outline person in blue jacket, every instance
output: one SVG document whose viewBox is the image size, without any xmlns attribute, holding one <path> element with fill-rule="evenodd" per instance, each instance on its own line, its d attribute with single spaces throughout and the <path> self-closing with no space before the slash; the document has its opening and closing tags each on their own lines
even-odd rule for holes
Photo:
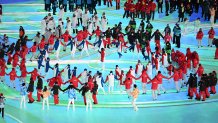
<svg viewBox="0 0 218 123">
<path fill-rule="evenodd" d="M 75 68 L 72 70 L 72 76 L 76 76 L 77 67 L 73 67 Z"/>
<path fill-rule="evenodd" d="M 58 77 L 57 76 L 60 72 L 59 67 L 59 65 L 60 64 L 56 63 L 53 69 L 54 71 L 54 77 Z"/>
<path fill-rule="evenodd" d="M 20 108 L 24 107 L 25 109 L 26 107 L 26 98 L 27 92 L 27 88 L 25 83 L 22 83 L 20 90 L 21 100 L 20 104 Z"/>
<path fill-rule="evenodd" d="M 180 48 L 180 44 L 181 34 L 181 29 L 178 23 L 176 23 L 176 25 L 173 29 L 174 34 L 175 38 L 174 36 L 175 39 L 176 47 Z"/>
<path fill-rule="evenodd" d="M 68 94 L 68 101 L 69 99 L 67 109 L 68 111 L 70 107 L 70 104 L 74 105 L 73 106 L 73 112 L 75 110 L 75 106 L 74 102 L 76 98 L 76 92 L 74 88 L 72 87 L 74 86 L 70 86 L 70 87 L 67 92 Z"/>
<path fill-rule="evenodd" d="M 87 1 L 86 5 L 87 3 L 87 8 L 92 15 L 92 0 L 85 0 Z"/>
<path fill-rule="evenodd" d="M 50 12 L 51 8 L 51 0 L 45 0 L 45 10 Z"/>
<path fill-rule="evenodd" d="M 83 5 L 82 7 L 83 3 L 83 0 L 76 0 L 76 7 L 77 9 L 79 5 L 83 11 Z"/>
<path fill-rule="evenodd" d="M 45 63 L 46 61 L 45 70 L 45 74 L 47 74 L 49 70 L 50 69 L 48 68 L 53 69 L 50 65 L 50 58 L 48 56 L 46 60 Z"/>
<path fill-rule="evenodd" d="M 40 54 L 37 60 L 38 65 L 38 69 L 39 71 L 41 67 L 44 67 L 44 65 L 42 65 L 43 61 L 44 55 Z"/>
<path fill-rule="evenodd" d="M 67 1 L 69 0 L 63 0 L 63 3 L 64 11 L 67 12 Z"/>
<path fill-rule="evenodd" d="M 76 0 L 69 0 L 69 11 L 72 12 L 73 12 L 75 1 Z"/>
</svg>

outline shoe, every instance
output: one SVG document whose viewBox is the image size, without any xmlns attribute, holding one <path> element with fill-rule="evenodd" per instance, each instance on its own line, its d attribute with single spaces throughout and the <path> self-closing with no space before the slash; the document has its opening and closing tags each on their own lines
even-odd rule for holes
<svg viewBox="0 0 218 123">
<path fill-rule="evenodd" d="M 175 92 L 178 93 L 179 93 L 179 91 Z"/>
<path fill-rule="evenodd" d="M 163 93 L 166 94 L 166 91 Z"/>
<path fill-rule="evenodd" d="M 35 100 L 38 102 L 40 102 L 40 100 Z"/>
<path fill-rule="evenodd" d="M 204 100 L 203 100 L 201 101 L 206 101 Z"/>
<path fill-rule="evenodd" d="M 159 96 L 162 94 L 157 94 Z"/>
</svg>

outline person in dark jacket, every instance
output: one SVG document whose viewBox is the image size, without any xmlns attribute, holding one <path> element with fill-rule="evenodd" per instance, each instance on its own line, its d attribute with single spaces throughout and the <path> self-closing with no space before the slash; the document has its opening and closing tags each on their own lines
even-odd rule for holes
<svg viewBox="0 0 218 123">
<path fill-rule="evenodd" d="M 28 103 L 33 103 L 34 101 L 33 96 L 32 98 L 32 94 L 34 91 L 34 82 L 33 78 L 30 78 L 30 82 L 28 88 L 27 89 L 29 101 Z"/>
<path fill-rule="evenodd" d="M 69 0 L 69 11 L 72 12 L 73 12 L 74 8 L 75 0 Z"/>
<path fill-rule="evenodd" d="M 171 29 L 168 23 L 164 30 L 165 35 L 168 34 L 172 35 L 171 34 Z"/>
<path fill-rule="evenodd" d="M 92 90 L 91 89 L 92 95 L 92 97 L 94 101 L 94 104 L 98 104 L 97 98 L 96 94 L 97 96 L 98 85 L 96 81 L 94 81 L 94 86 Z"/>
<path fill-rule="evenodd" d="M 201 79 L 198 84 L 200 93 L 199 94 L 199 99 L 200 101 L 202 96 L 202 101 L 205 101 L 206 99 L 205 88 L 206 90 L 206 85 L 205 81 L 204 81 Z"/>
<path fill-rule="evenodd" d="M 56 81 L 55 84 L 51 90 L 52 92 L 53 90 L 54 102 L 55 106 L 57 104 L 59 104 L 59 90 L 63 91 L 60 87 Z"/>
<path fill-rule="evenodd" d="M 210 19 L 210 6 L 208 1 L 206 0 L 203 2 L 203 8 L 202 9 L 203 13 L 202 11 L 205 21 L 207 20 L 208 22 Z"/>
<path fill-rule="evenodd" d="M 165 0 L 165 12 L 166 16 L 169 16 L 169 6 L 170 8 L 169 0 Z"/>
<path fill-rule="evenodd" d="M 212 72 L 212 78 L 211 85 L 210 89 L 211 87 L 210 93 L 212 94 L 216 94 L 216 90 L 217 80 L 217 76 L 215 71 Z"/>
<path fill-rule="evenodd" d="M 130 45 L 129 50 L 130 51 L 134 51 L 135 46 L 136 42 L 137 36 L 134 30 L 132 29 L 130 33 L 128 35 L 128 40 Z"/>
<path fill-rule="evenodd" d="M 185 8 L 183 4 L 181 4 L 178 11 L 178 15 L 179 19 L 178 21 L 179 23 L 181 18 L 181 23 L 182 21 L 183 23 L 184 19 Z"/>
<path fill-rule="evenodd" d="M 37 76 L 37 80 L 38 79 L 36 90 L 37 88 L 37 102 L 40 102 L 41 100 L 42 95 L 41 92 L 43 88 L 43 81 L 41 77 L 39 76 Z"/>
<path fill-rule="evenodd" d="M 17 51 L 20 51 L 21 44 L 21 40 L 19 38 L 16 43 L 14 48 L 16 52 Z"/>
<path fill-rule="evenodd" d="M 86 98 L 85 93 L 89 91 L 88 83 L 85 83 L 81 89 L 79 89 L 79 92 L 81 92 L 82 90 L 82 94 L 84 101 L 85 106 L 87 103 L 86 102 Z"/>
<path fill-rule="evenodd" d="M 173 42 L 174 43 L 176 43 L 176 47 L 180 48 L 180 44 L 181 34 L 181 29 L 179 25 L 180 24 L 176 24 L 176 25 L 173 29 L 174 34 L 173 37 L 174 35 Z"/>
<path fill-rule="evenodd" d="M 61 90 L 64 92 L 72 88 L 73 88 L 78 91 L 81 90 L 77 88 L 72 84 L 74 83 L 70 83 L 70 85 L 68 85 L 68 87 L 64 89 Z"/>
<path fill-rule="evenodd" d="M 52 3 L 53 15 L 56 15 L 56 9 L 58 6 L 57 0 L 53 0 Z"/>
<path fill-rule="evenodd" d="M 163 13 L 162 8 L 163 10 L 163 0 L 157 0 L 158 8 L 158 12 L 159 14 L 161 10 L 161 13 Z"/>
<path fill-rule="evenodd" d="M 188 93 L 189 97 L 188 99 L 192 99 L 195 93 L 196 98 L 194 99 L 199 99 L 199 94 L 197 92 L 197 80 L 196 73 L 194 76 L 191 72 L 190 75 L 190 76 L 187 83 L 186 82 L 186 86 L 189 85 Z"/>
<path fill-rule="evenodd" d="M 164 39 L 163 35 L 160 33 L 158 29 L 152 34 L 151 39 L 154 37 L 156 45 L 158 48 L 159 49 L 161 49 L 160 42 L 160 38 L 161 36 L 163 40 Z"/>
<path fill-rule="evenodd" d="M 91 4 L 92 2 L 91 7 L 91 12 L 89 13 L 93 14 L 93 13 L 97 14 L 96 6 L 97 2 L 97 0 L 92 0 Z"/>
<path fill-rule="evenodd" d="M 0 5 L 0 22 L 1 24 L 2 20 L 3 8 L 1 4 Z"/>
</svg>

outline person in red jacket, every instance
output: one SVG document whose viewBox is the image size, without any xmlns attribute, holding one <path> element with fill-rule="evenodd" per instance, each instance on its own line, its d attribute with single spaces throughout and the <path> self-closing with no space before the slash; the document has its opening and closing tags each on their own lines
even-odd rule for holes
<svg viewBox="0 0 218 123">
<path fill-rule="evenodd" d="M 150 77 L 149 77 L 145 68 L 144 68 L 141 75 L 137 78 L 135 79 L 137 80 L 141 78 L 142 86 L 143 93 L 141 94 L 146 94 L 146 85 L 149 79 L 151 81 Z"/>
<path fill-rule="evenodd" d="M 200 63 L 199 66 L 195 74 L 199 75 L 198 76 L 198 80 L 201 80 L 201 77 L 204 72 L 204 69 L 202 65 Z"/>
<path fill-rule="evenodd" d="M 35 60 L 37 48 L 37 45 L 35 41 L 33 45 L 30 49 L 30 52 L 32 52 L 32 56 L 31 56 L 30 60 L 31 62 L 34 58 Z"/>
<path fill-rule="evenodd" d="M 134 4 L 132 0 L 129 6 L 130 10 L 129 9 L 130 13 L 130 17 L 134 19 L 135 17 L 135 11 L 136 9 Z"/>
<path fill-rule="evenodd" d="M 96 39 L 95 42 L 99 41 L 102 31 L 101 31 L 99 26 L 97 26 L 97 28 L 92 35 L 96 34 L 94 35 L 96 35 Z"/>
<path fill-rule="evenodd" d="M 35 82 L 37 78 L 37 76 L 43 77 L 44 79 L 44 77 L 39 74 L 37 69 L 35 67 L 34 70 L 30 72 L 27 72 L 27 74 L 31 74 L 31 77 L 33 80 Z"/>
<path fill-rule="evenodd" d="M 178 94 L 180 91 L 180 89 L 178 84 L 180 76 L 179 78 L 179 74 L 178 71 L 175 70 L 174 73 L 170 78 L 173 78 L 177 92 Z"/>
<path fill-rule="evenodd" d="M 204 35 L 202 29 L 201 27 L 197 33 L 196 38 L 198 42 L 198 48 L 200 47 L 204 47 L 202 45 L 202 40 Z"/>
<path fill-rule="evenodd" d="M 139 16 L 141 9 L 142 5 L 140 1 L 138 1 L 135 6 L 136 10 L 136 17 L 139 18 Z"/>
<path fill-rule="evenodd" d="M 151 9 L 151 17 L 153 21 L 155 16 L 156 3 L 152 0 L 149 2 L 149 6 L 151 7 L 150 11 Z"/>
<path fill-rule="evenodd" d="M 15 68 L 17 67 L 19 60 L 19 55 L 18 50 L 13 56 L 12 67 Z"/>
<path fill-rule="evenodd" d="M 91 34 L 90 34 L 88 30 L 84 27 L 84 29 L 82 33 L 83 35 L 83 40 L 88 40 L 88 37 L 93 35 Z M 79 41 L 83 41 L 81 40 L 76 40 Z"/>
<path fill-rule="evenodd" d="M 161 74 L 161 71 L 158 71 L 158 75 L 157 73 L 156 77 L 158 81 L 158 95 L 160 95 L 160 90 L 161 88 L 164 92 L 165 94 L 166 92 L 166 91 L 164 87 L 162 85 L 162 80 L 163 78 L 168 79 L 170 79 L 166 77 Z"/>
<path fill-rule="evenodd" d="M 56 81 L 56 77 L 52 77 L 54 78 L 47 79 L 48 85 L 50 89 L 53 87 Z"/>
<path fill-rule="evenodd" d="M 0 61 L 0 80 L 1 82 L 5 82 L 5 77 L 6 73 L 5 69 L 8 69 L 6 63 L 5 65 L 5 61 L 6 60 L 2 59 Z"/>
<path fill-rule="evenodd" d="M 197 71 L 198 61 L 195 57 L 193 60 L 192 58 L 192 71 L 195 73 Z"/>
<path fill-rule="evenodd" d="M 49 47 L 48 51 L 51 52 L 52 52 L 54 46 L 55 40 L 55 35 L 53 34 L 51 34 L 48 40 L 49 46 Z"/>
<path fill-rule="evenodd" d="M 46 36 L 42 35 L 42 38 L 39 44 L 38 45 L 40 51 L 43 51 L 45 47 L 46 43 L 45 41 L 45 37 Z"/>
<path fill-rule="evenodd" d="M 157 94 L 158 84 L 159 82 L 156 75 L 151 81 L 146 84 L 151 84 L 149 83 L 153 84 L 151 86 L 152 93 L 153 101 L 157 100 Z"/>
<path fill-rule="evenodd" d="M 98 52 L 101 54 L 101 60 L 99 61 L 104 62 L 105 58 L 105 49 L 103 48 L 100 49 L 102 50 Z"/>
<path fill-rule="evenodd" d="M 150 7 L 148 3 L 145 4 L 146 7 L 144 8 L 146 8 L 145 11 L 147 19 L 146 23 L 147 22 L 148 23 L 149 22 L 151 17 L 151 12 L 150 14 L 151 10 L 151 5 Z"/>
<path fill-rule="evenodd" d="M 25 84 L 26 80 L 27 74 L 28 73 L 26 69 L 26 66 L 24 65 L 20 65 L 21 75 L 20 76 L 22 83 L 24 82 Z"/>
<path fill-rule="evenodd" d="M 71 37 L 69 33 L 66 29 L 66 31 L 63 35 L 62 34 L 60 38 L 61 38 L 65 41 L 63 42 L 64 46 L 63 51 L 66 51 L 66 48 L 68 41 L 72 39 L 72 35 Z"/>
<path fill-rule="evenodd" d="M 14 89 L 15 87 L 15 79 L 18 78 L 19 78 L 16 73 L 16 72 L 15 68 L 12 68 L 12 71 L 8 74 L 5 75 L 9 75 L 10 79 L 10 81 L 13 85 Z M 10 86 L 9 85 L 9 87 L 10 87 Z"/>
<path fill-rule="evenodd" d="M 125 85 L 126 92 L 128 96 L 129 99 L 131 96 L 131 89 L 132 83 L 131 78 L 126 78 L 124 82 L 123 81 L 123 85 Z"/>
<path fill-rule="evenodd" d="M 124 3 L 124 10 L 123 19 L 124 17 L 128 18 L 129 17 L 129 13 L 130 7 L 129 8 L 130 4 L 128 1 L 128 0 Z"/>
<path fill-rule="evenodd" d="M 212 26 L 211 28 L 208 32 L 208 48 L 209 46 L 212 47 L 212 43 L 215 35 L 215 32 Z"/>
<path fill-rule="evenodd" d="M 71 79 L 64 83 L 66 84 L 68 82 L 72 83 L 74 86 L 74 87 L 78 88 L 78 84 L 79 82 L 82 86 L 83 84 L 77 77 L 73 75 Z"/>
<path fill-rule="evenodd" d="M 22 49 L 20 54 L 22 55 L 20 56 L 22 59 L 26 58 L 26 56 L 28 53 L 28 48 L 25 44 L 25 46 L 22 46 Z"/>
</svg>

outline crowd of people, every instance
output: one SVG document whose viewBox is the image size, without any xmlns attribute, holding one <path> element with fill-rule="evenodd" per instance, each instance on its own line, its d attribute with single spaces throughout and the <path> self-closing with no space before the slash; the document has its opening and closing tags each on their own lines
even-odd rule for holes
<svg viewBox="0 0 218 123">
<path fill-rule="evenodd" d="M 108 83 L 108 93 L 111 94 L 114 90 L 114 86 L 116 81 L 121 92 L 126 91 L 128 98 L 132 98 L 132 104 L 136 112 L 138 109 L 135 103 L 139 93 L 138 84 L 134 80 L 140 80 L 142 84 L 142 95 L 147 93 L 146 85 L 151 83 L 151 87 L 153 100 L 157 100 L 158 95 L 160 95 L 162 89 L 165 94 L 166 90 L 163 86 L 163 78 L 175 83 L 176 92 L 179 93 L 182 87 L 189 84 L 188 94 L 191 100 L 195 93 L 196 99 L 204 101 L 209 95 L 209 89 L 213 95 L 216 93 L 217 76 L 215 70 L 208 74 L 204 73 L 204 68 L 200 61 L 197 51 L 192 51 L 188 47 L 186 53 L 179 51 L 182 31 L 178 22 L 172 30 L 167 23 L 163 33 L 158 30 L 153 31 L 153 26 L 150 21 L 150 15 L 141 13 L 142 19 L 138 28 L 134 18 L 138 16 L 138 12 L 132 11 L 131 7 L 125 5 L 125 12 L 124 16 L 131 17 L 128 25 L 124 29 L 121 21 L 112 27 L 108 27 L 108 20 L 105 11 L 99 19 L 97 12 L 91 15 L 90 8 L 83 9 L 83 6 L 78 4 L 75 8 L 71 6 L 73 13 L 73 18 L 67 17 L 65 24 L 64 21 L 64 15 L 66 11 L 66 5 L 64 1 L 60 6 L 60 10 L 58 14 L 58 24 L 56 27 L 56 21 L 50 13 L 41 20 L 41 32 L 38 32 L 33 39 L 29 39 L 25 32 L 24 28 L 20 26 L 18 39 L 15 43 L 11 43 L 6 33 L 1 39 L 0 52 L 0 81 L 5 83 L 5 76 L 9 76 L 10 82 L 9 87 L 16 88 L 15 83 L 18 78 L 22 82 L 20 91 L 21 99 L 20 107 L 26 107 L 26 96 L 28 96 L 29 103 L 33 103 L 35 100 L 32 95 L 34 91 L 34 85 L 37 81 L 37 102 L 43 101 L 43 110 L 46 103 L 49 110 L 49 96 L 53 95 L 55 105 L 59 104 L 59 91 L 67 92 L 69 101 L 67 110 L 72 103 L 75 110 L 74 102 L 76 98 L 76 90 L 82 94 L 87 112 L 89 107 L 92 109 L 92 103 L 98 104 L 97 95 L 100 89 L 105 95 L 105 84 Z M 102 70 L 104 70 L 104 64 L 106 56 L 106 52 L 110 49 L 116 49 L 119 60 L 127 52 L 132 52 L 138 55 L 138 60 L 140 53 L 148 64 L 144 66 L 141 58 L 134 68 L 132 65 L 126 73 L 116 64 L 115 70 L 110 72 L 107 76 L 103 76 L 102 72 L 98 70 L 95 74 L 85 68 L 81 74 L 77 75 L 77 66 L 71 70 L 71 64 L 67 65 L 63 70 L 59 70 L 59 63 L 55 64 L 53 68 L 50 64 L 50 56 L 55 53 L 56 59 L 60 59 L 59 55 L 61 51 L 65 52 L 69 49 L 73 59 L 75 59 L 75 53 L 80 51 L 82 57 L 84 50 L 88 57 L 90 48 L 94 49 L 98 53 L 100 53 L 100 60 L 102 63 Z M 216 47 L 215 59 L 218 59 L 218 39 L 214 39 L 215 33 L 213 26 L 208 32 L 208 47 L 212 47 L 213 43 Z M 204 35 L 200 26 L 197 23 L 195 27 L 198 30 L 196 38 L 199 49 L 202 45 L 201 43 Z M 32 71 L 28 73 L 26 65 L 27 61 L 37 61 L 37 67 Z M 155 47 L 153 52 L 150 43 L 154 38 Z M 171 43 L 176 44 L 177 50 L 171 49 Z M 26 46 L 28 41 L 33 41 L 31 47 Z M 162 13 L 161 6 L 158 1 L 158 11 Z M 13 66 L 10 72 L 6 73 L 9 65 Z M 30 74 L 30 79 L 28 85 L 26 79 L 28 74 Z M 170 6 L 170 10 L 174 10 L 177 5 L 169 3 L 176 6 Z M 144 21 L 145 15 L 148 18 L 146 27 Z M 53 76 L 48 75 L 49 70 L 53 70 Z M 165 45 L 161 47 L 161 37 Z M 152 5 L 149 7 L 155 6 L 153 0 L 151 0 Z M 46 10 L 51 7 L 46 3 Z M 140 4 L 148 4 L 145 1 Z M 43 67 L 45 75 L 42 75 Z M 16 73 L 20 70 L 20 76 Z M 198 85 L 199 86 L 199 92 L 197 92 Z M 189 5 L 187 2 L 183 5 Z M 147 9 L 149 5 L 144 7 Z M 64 84 L 68 84 L 67 88 Z M 131 8 L 128 11 L 126 8 Z M 29 53 L 31 56 L 27 57 Z"/>
</svg>

